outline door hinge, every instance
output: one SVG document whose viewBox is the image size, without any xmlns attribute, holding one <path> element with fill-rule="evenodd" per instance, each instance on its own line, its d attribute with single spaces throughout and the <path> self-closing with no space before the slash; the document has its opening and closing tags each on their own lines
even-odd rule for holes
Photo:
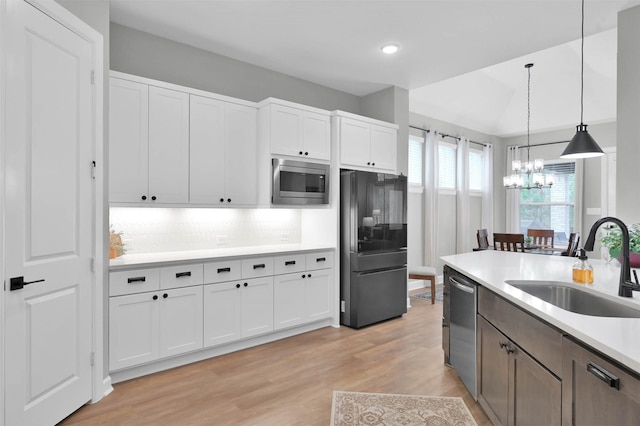
<svg viewBox="0 0 640 426">
<path fill-rule="evenodd" d="M 95 258 L 91 258 L 90 261 L 90 268 L 91 272 L 95 272 Z"/>
<path fill-rule="evenodd" d="M 92 85 L 95 85 L 95 71 L 93 70 L 91 70 L 90 76 L 90 80 Z"/>
<path fill-rule="evenodd" d="M 91 162 L 90 168 L 91 172 L 91 178 L 95 180 L 96 165 L 96 161 L 94 160 L 92 161 Z"/>
<path fill-rule="evenodd" d="M 344 300 L 342 300 L 341 303 L 341 312 L 344 313 L 346 312 L 346 305 Z"/>
<path fill-rule="evenodd" d="M 90 365 L 93 366 L 94 366 L 95 358 L 95 352 L 91 352 L 90 359 Z"/>
</svg>

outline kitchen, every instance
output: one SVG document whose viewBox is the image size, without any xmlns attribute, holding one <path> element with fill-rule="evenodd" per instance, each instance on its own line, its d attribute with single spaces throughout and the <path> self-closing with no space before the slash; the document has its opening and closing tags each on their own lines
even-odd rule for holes
<svg viewBox="0 0 640 426">
<path fill-rule="evenodd" d="M 141 53 L 135 54 L 128 53 L 125 45 L 136 46 L 136 39 L 143 50 L 150 47 L 148 43 L 158 43 L 157 47 L 158 51 L 162 51 L 166 53 L 168 57 L 173 56 L 169 53 L 173 48 L 177 55 L 182 56 L 187 51 L 196 56 L 194 57 L 202 56 L 202 52 L 197 52 L 183 46 L 179 46 L 175 43 L 162 39 L 158 39 L 148 35 L 114 23 L 111 28 L 111 37 L 108 37 L 112 45 L 111 49 L 105 49 L 106 52 L 110 52 L 111 56 L 111 68 L 116 69 L 120 68 L 119 71 L 128 72 L 135 74 L 145 74 L 153 78 L 154 77 L 160 80 L 168 80 L 165 78 L 160 78 L 163 76 L 154 75 L 154 73 L 159 71 L 163 68 L 158 66 L 158 69 L 147 72 L 134 72 L 136 68 L 140 71 L 140 61 L 130 64 L 131 69 L 124 69 L 127 60 L 136 61 L 136 57 L 142 58 Z M 342 100 L 335 102 L 342 104 L 337 108 L 349 111 L 355 109 L 355 100 L 347 96 L 337 94 L 335 95 Z M 393 89 L 370 99 L 371 104 L 370 108 L 374 110 L 374 105 L 379 101 L 380 96 L 387 97 L 392 97 L 398 94 Z M 324 210 L 306 210 L 301 214 L 300 223 L 303 224 L 308 220 L 306 215 L 315 216 Z M 401 115 L 400 113 L 393 113 L 388 115 L 386 121 L 396 121 L 393 116 L 394 114 Z M 402 147 L 398 153 L 398 159 L 407 158 L 403 153 Z M 227 94 L 224 90 L 212 90 L 213 92 Z M 252 99 L 252 97 L 235 95 L 240 98 L 245 99 Z M 134 240 L 131 245 L 134 249 L 141 246 L 136 246 L 136 241 Z M 291 239 L 297 235 L 295 231 L 289 234 Z M 174 84 L 181 84 L 189 86 L 181 81 L 179 82 L 174 82 Z M 277 238 L 280 239 L 283 232 L 278 232 Z M 228 241 L 232 241 L 230 238 L 234 235 L 227 235 Z M 401 133 L 407 129 L 401 126 Z M 325 105 L 316 104 L 315 107 L 321 107 Z M 621 182 L 622 186 L 630 181 Z M 618 151 L 624 148 L 618 145 Z M 308 229 L 301 225 L 300 229 Z M 334 106 L 326 109 L 336 109 Z M 402 140 L 402 136 L 399 136 L 398 140 Z M 246 90 L 240 88 L 236 91 Z M 497 205 L 499 197 L 496 197 Z M 81 4 L 76 6 L 82 8 Z M 317 228 L 311 231 L 318 231 Z M 399 171 L 403 168 L 399 166 Z M 630 200 L 625 200 L 622 202 L 627 202 Z M 257 101 L 262 99 L 253 99 Z M 423 123 L 415 123 L 419 125 Z M 168 71 L 170 74 L 170 67 Z"/>
</svg>

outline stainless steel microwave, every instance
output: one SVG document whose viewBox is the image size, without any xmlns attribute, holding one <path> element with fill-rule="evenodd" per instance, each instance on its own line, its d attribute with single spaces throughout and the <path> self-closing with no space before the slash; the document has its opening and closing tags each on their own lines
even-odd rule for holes
<svg viewBox="0 0 640 426">
<path fill-rule="evenodd" d="M 273 178 L 272 187 L 272 204 L 281 205 L 302 205 L 329 204 L 329 182 L 330 166 L 326 164 L 313 163 L 273 158 L 272 163 Z"/>
</svg>

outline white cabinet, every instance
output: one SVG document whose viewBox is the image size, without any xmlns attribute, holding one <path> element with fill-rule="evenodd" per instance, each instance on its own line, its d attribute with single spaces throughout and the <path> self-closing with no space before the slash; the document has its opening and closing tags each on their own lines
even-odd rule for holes
<svg viewBox="0 0 640 426">
<path fill-rule="evenodd" d="M 209 204 L 226 206 L 253 205 L 257 203 L 257 128 L 257 108 L 190 94 L 190 178 L 189 201 L 193 204 Z"/>
<path fill-rule="evenodd" d="M 202 285 L 175 289 L 111 297 L 109 303 L 109 360 L 110 370 L 116 370 L 156 360 L 163 357 L 184 353 L 202 348 Z"/>
<path fill-rule="evenodd" d="M 276 257 L 274 261 L 276 272 L 283 271 L 287 268 L 298 271 L 274 276 L 274 328 L 277 330 L 328 318 L 331 314 L 330 304 L 332 275 L 332 252 L 319 252 L 305 255 L 290 255 Z"/>
<path fill-rule="evenodd" d="M 269 144 L 271 155 L 275 157 L 286 156 L 304 159 L 330 161 L 330 112 L 273 98 L 269 98 L 260 104 L 260 116 L 262 133 L 261 142 Z"/>
<path fill-rule="evenodd" d="M 188 94 L 181 92 L 112 77 L 110 95 L 110 192 L 109 201 L 127 203 L 188 203 L 189 173 L 189 111 Z"/>
<path fill-rule="evenodd" d="M 396 173 L 397 164 L 397 125 L 382 122 L 342 112 L 337 112 L 334 121 L 338 147 L 340 155 L 340 166 L 350 168 L 390 173 Z"/>
</svg>

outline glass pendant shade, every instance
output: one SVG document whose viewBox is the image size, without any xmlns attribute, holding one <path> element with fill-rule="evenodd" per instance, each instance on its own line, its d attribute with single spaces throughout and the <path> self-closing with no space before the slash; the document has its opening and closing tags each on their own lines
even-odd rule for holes
<svg viewBox="0 0 640 426">
<path fill-rule="evenodd" d="M 597 157 L 605 154 L 595 141 L 590 135 L 587 130 L 587 125 L 581 123 L 581 124 L 577 126 L 577 132 L 563 152 L 560 157 L 567 159 L 575 159 Z"/>
<path fill-rule="evenodd" d="M 534 169 L 537 171 L 539 171 L 543 169 L 544 167 L 544 160 L 542 159 L 535 159 L 534 162 Z"/>
<path fill-rule="evenodd" d="M 522 160 L 513 160 L 512 163 L 512 170 L 518 172 L 520 171 L 522 166 L 521 161 Z"/>
</svg>

